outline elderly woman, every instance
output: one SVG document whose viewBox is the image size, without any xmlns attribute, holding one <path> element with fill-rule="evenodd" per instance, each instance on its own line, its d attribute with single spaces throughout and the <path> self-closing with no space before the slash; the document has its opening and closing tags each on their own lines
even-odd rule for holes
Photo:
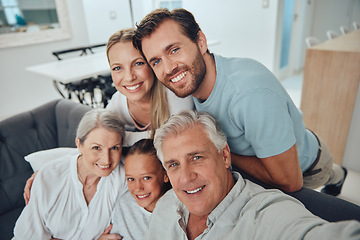
<svg viewBox="0 0 360 240">
<path fill-rule="evenodd" d="M 98 238 L 109 225 L 112 210 L 118 194 L 126 189 L 126 183 L 124 179 L 124 168 L 120 162 L 122 147 L 122 141 L 124 137 L 124 129 L 121 121 L 117 115 L 108 110 L 98 109 L 87 112 L 80 121 L 75 142 L 80 153 L 72 156 L 65 156 L 60 159 L 51 161 L 39 170 L 32 187 L 32 197 L 20 216 L 15 226 L 14 233 L 14 239 L 91 239 Z"/>
</svg>

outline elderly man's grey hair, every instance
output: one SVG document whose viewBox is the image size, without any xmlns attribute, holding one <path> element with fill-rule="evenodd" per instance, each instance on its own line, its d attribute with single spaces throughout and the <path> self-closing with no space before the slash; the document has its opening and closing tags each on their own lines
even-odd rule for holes
<svg viewBox="0 0 360 240">
<path fill-rule="evenodd" d="M 201 125 L 207 134 L 209 138 L 219 152 L 225 147 L 227 143 L 227 139 L 225 133 L 221 129 L 219 122 L 211 115 L 208 113 L 203 112 L 199 112 L 188 110 L 180 113 L 169 118 L 168 121 L 156 130 L 154 138 L 154 145 L 157 151 L 157 155 L 163 164 L 162 145 L 166 138 L 170 136 L 175 136 L 189 129 L 197 124 Z"/>
</svg>

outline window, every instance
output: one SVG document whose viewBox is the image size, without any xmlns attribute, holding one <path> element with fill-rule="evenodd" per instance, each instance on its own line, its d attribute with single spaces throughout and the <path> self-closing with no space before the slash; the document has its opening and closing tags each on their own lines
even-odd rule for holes
<svg viewBox="0 0 360 240">
<path fill-rule="evenodd" d="M 24 21 L 22 17 L 22 14 L 19 9 L 17 0 L 1 0 L 2 7 L 3 7 L 8 25 L 13 25 L 17 24 L 24 23 Z M 23 22 L 20 22 L 21 21 Z"/>
</svg>

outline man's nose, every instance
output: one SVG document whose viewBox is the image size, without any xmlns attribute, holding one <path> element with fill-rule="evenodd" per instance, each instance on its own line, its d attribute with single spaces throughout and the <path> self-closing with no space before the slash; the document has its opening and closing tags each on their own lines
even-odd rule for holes
<svg viewBox="0 0 360 240">
<path fill-rule="evenodd" d="M 192 181 L 196 178 L 197 175 L 193 168 L 187 164 L 186 164 L 181 167 L 181 171 L 180 180 L 182 184 L 186 184 Z"/>
<path fill-rule="evenodd" d="M 163 61 L 163 62 L 165 73 L 169 75 L 173 73 L 175 68 L 177 67 L 177 63 L 168 58 L 164 58 Z"/>
</svg>

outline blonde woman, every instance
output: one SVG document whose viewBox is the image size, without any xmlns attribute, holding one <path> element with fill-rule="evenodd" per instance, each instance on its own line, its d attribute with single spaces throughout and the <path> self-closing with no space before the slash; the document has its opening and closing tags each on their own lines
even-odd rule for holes
<svg viewBox="0 0 360 240">
<path fill-rule="evenodd" d="M 130 146 L 140 139 L 152 137 L 154 130 L 164 123 L 169 117 L 183 110 L 193 109 L 194 105 L 191 96 L 184 98 L 179 98 L 172 92 L 164 87 L 157 79 L 155 75 L 143 56 L 133 45 L 134 28 L 128 28 L 116 32 L 108 40 L 106 52 L 111 71 L 113 82 L 117 91 L 113 96 L 107 108 L 117 113 L 123 121 L 127 130 L 125 139 L 124 146 Z"/>
</svg>

